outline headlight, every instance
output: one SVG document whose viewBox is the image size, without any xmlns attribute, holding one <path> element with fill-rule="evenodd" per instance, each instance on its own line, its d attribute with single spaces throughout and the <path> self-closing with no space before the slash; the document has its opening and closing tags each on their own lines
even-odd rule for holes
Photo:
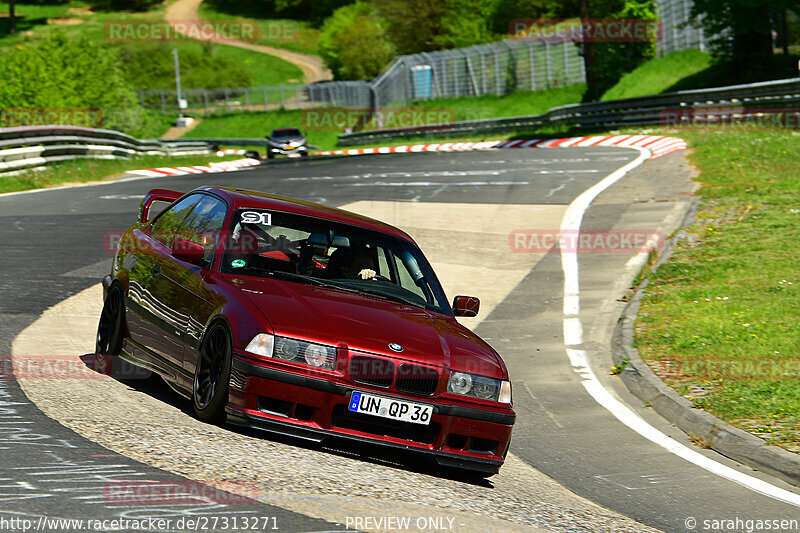
<svg viewBox="0 0 800 533">
<path fill-rule="evenodd" d="M 497 401 L 503 403 L 511 404 L 511 386 L 510 382 L 488 377 L 460 372 L 452 372 L 448 382 L 448 392 L 455 394 L 469 396 L 482 399 Z"/>
<path fill-rule="evenodd" d="M 262 333 L 253 338 L 246 348 L 248 352 L 267 357 L 273 357 L 288 361 L 305 364 L 310 366 L 332 370 L 336 368 L 336 348 L 328 346 L 290 338 L 270 335 Z"/>
</svg>

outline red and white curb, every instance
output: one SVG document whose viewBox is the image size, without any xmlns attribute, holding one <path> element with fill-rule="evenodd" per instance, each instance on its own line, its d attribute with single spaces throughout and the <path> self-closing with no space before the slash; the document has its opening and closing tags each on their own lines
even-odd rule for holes
<svg viewBox="0 0 800 533">
<path fill-rule="evenodd" d="M 505 140 L 474 142 L 464 142 L 408 145 L 373 148 L 351 149 L 315 152 L 314 155 L 353 155 L 399 153 L 428 152 L 450 152 L 497 149 L 526 148 L 554 148 L 600 146 L 611 146 L 647 148 L 651 153 L 650 159 L 655 159 L 676 151 L 685 150 L 688 144 L 682 139 L 675 137 L 652 135 L 618 135 L 614 136 L 594 136 L 551 139 L 517 140 L 509 141 Z"/>
<path fill-rule="evenodd" d="M 249 158 L 238 159 L 238 160 L 219 162 L 210 162 L 208 166 L 204 166 L 200 165 L 196 166 L 174 167 L 163 167 L 148 169 L 128 171 L 128 174 L 139 176 L 153 177 L 164 176 L 174 176 L 192 174 L 215 173 L 233 171 L 239 170 L 246 167 L 256 166 L 261 164 L 260 160 Z"/>
</svg>

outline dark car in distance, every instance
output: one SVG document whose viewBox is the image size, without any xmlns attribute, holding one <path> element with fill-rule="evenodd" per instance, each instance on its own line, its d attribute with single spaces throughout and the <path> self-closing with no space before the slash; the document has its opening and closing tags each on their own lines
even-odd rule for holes
<svg viewBox="0 0 800 533">
<path fill-rule="evenodd" d="M 269 159 L 273 158 L 277 155 L 285 155 L 291 157 L 303 157 L 308 156 L 308 146 L 305 134 L 296 128 L 279 128 L 273 130 L 267 138 L 266 154 Z"/>
<path fill-rule="evenodd" d="M 457 295 L 450 305 L 431 267 L 414 240 L 403 231 L 370 218 L 326 206 L 238 189 L 201 187 L 185 194 L 166 190 L 151 190 L 142 201 L 139 219 L 121 238 L 110 272 L 103 280 L 104 304 L 98 328 L 97 352 L 112 365 L 132 363 L 159 373 L 175 390 L 191 399 L 197 418 L 211 422 L 229 422 L 316 441 L 339 437 L 424 453 L 442 466 L 464 469 L 484 477 L 496 473 L 506 457 L 515 420 L 508 372 L 502 359 L 487 343 L 456 321 L 457 316 L 476 316 L 479 306 L 478 298 Z M 172 202 L 167 208 L 151 218 L 149 213 L 154 201 Z"/>
</svg>

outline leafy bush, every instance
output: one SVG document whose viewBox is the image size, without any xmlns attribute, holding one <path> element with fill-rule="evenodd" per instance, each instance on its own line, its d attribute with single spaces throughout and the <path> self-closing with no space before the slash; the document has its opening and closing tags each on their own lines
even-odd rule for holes
<svg viewBox="0 0 800 533">
<path fill-rule="evenodd" d="M 203 43 L 197 46 L 182 45 L 179 49 L 179 54 L 182 88 L 212 88 L 249 86 L 253 84 L 253 75 L 247 67 L 236 61 L 219 53 L 219 46 L 209 43 Z M 175 46 L 164 43 L 148 44 L 126 45 L 121 47 L 121 63 L 131 87 L 138 89 L 174 89 L 175 85 L 174 59 L 172 51 Z"/>
<path fill-rule="evenodd" d="M 381 21 L 370 4 L 360 2 L 337 9 L 324 23 L 318 47 L 320 54 L 337 79 L 367 79 L 378 75 L 394 55 L 394 48 L 389 42 Z"/>
<path fill-rule="evenodd" d="M 20 45 L 0 57 L 0 109 L 65 110 L 64 117 L 76 116 L 70 110 L 92 109 L 97 110 L 112 109 L 125 111 L 110 113 L 108 119 L 103 121 L 103 127 L 127 129 L 141 125 L 143 112 L 138 105 L 135 93 L 129 89 L 115 49 L 108 47 L 104 43 L 90 40 L 84 37 L 67 37 L 61 33 L 55 33 L 35 45 L 25 46 Z M 40 113 L 40 119 L 44 119 L 46 114 Z"/>
</svg>

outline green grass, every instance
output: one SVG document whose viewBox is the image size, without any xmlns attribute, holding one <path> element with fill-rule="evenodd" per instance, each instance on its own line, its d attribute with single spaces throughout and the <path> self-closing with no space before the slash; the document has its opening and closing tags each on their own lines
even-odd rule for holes
<svg viewBox="0 0 800 533">
<path fill-rule="evenodd" d="M 86 159 L 67 161 L 50 165 L 40 170 L 30 170 L 15 176 L 0 176 L 0 193 L 20 191 L 63 185 L 68 184 L 110 180 L 124 171 L 160 167 L 206 165 L 212 161 L 220 161 L 238 159 L 243 156 L 230 156 L 218 157 L 212 153 L 207 155 L 168 156 L 144 155 L 129 159 Z"/>
<path fill-rule="evenodd" d="M 682 80 L 705 70 L 711 66 L 711 56 L 698 50 L 685 50 L 674 52 L 647 62 L 623 76 L 617 84 L 606 92 L 601 98 L 602 101 L 650 95 L 666 92 Z"/>
<path fill-rule="evenodd" d="M 701 172 L 703 202 L 695 225 L 689 228 L 692 239 L 681 241 L 671 259 L 652 274 L 637 324 L 636 344 L 643 356 L 674 387 L 701 407 L 733 424 L 765 437 L 774 443 L 800 452 L 800 324 L 800 270 L 796 264 L 800 251 L 800 177 L 796 172 L 800 151 L 800 132 L 736 128 L 726 131 L 685 129 L 679 132 L 695 148 L 690 160 Z"/>
<path fill-rule="evenodd" d="M 255 21 L 258 25 L 258 36 L 254 43 L 291 50 L 312 55 L 317 55 L 320 30 L 312 27 L 308 22 L 286 19 L 246 19 Z M 204 20 L 229 20 L 234 19 L 241 20 L 243 17 L 217 11 L 210 6 L 203 3 L 199 7 L 200 17 Z"/>
<path fill-rule="evenodd" d="M 487 95 L 471 98 L 448 98 L 418 101 L 408 107 L 424 109 L 436 108 L 450 113 L 458 120 L 469 120 L 537 114 L 544 114 L 551 108 L 580 102 L 582 96 L 586 89 L 586 84 L 574 84 L 568 86 L 539 91 L 517 91 L 503 96 Z"/>
<path fill-rule="evenodd" d="M 161 44 L 153 43 L 108 43 L 109 47 L 132 48 L 141 50 L 143 54 L 159 54 L 159 60 L 136 62 L 136 69 L 128 69 L 132 89 L 174 88 L 174 73 L 171 50 L 176 47 L 180 54 L 188 55 L 194 52 L 198 54 L 213 55 L 213 61 L 197 62 L 193 65 L 183 65 L 182 80 L 184 88 L 200 87 L 249 86 L 272 85 L 290 83 L 302 83 L 302 71 L 296 66 L 281 59 L 254 51 L 223 45 L 203 43 L 189 39 Z M 9 36 L 7 18 L 0 19 L 0 52 L 11 47 L 29 45 L 57 30 L 69 35 L 83 35 L 98 41 L 106 41 L 107 23 L 120 21 L 143 22 L 154 22 L 163 21 L 165 6 L 161 5 L 145 13 L 115 12 L 74 12 L 75 8 L 86 8 L 89 4 L 73 0 L 68 4 L 52 6 L 43 6 L 32 4 L 16 4 L 16 12 L 22 16 L 19 22 L 19 34 Z M 82 24 L 68 25 L 47 24 L 47 18 L 72 18 L 85 20 Z M 226 75 L 228 70 L 235 72 L 230 76 Z"/>
</svg>

